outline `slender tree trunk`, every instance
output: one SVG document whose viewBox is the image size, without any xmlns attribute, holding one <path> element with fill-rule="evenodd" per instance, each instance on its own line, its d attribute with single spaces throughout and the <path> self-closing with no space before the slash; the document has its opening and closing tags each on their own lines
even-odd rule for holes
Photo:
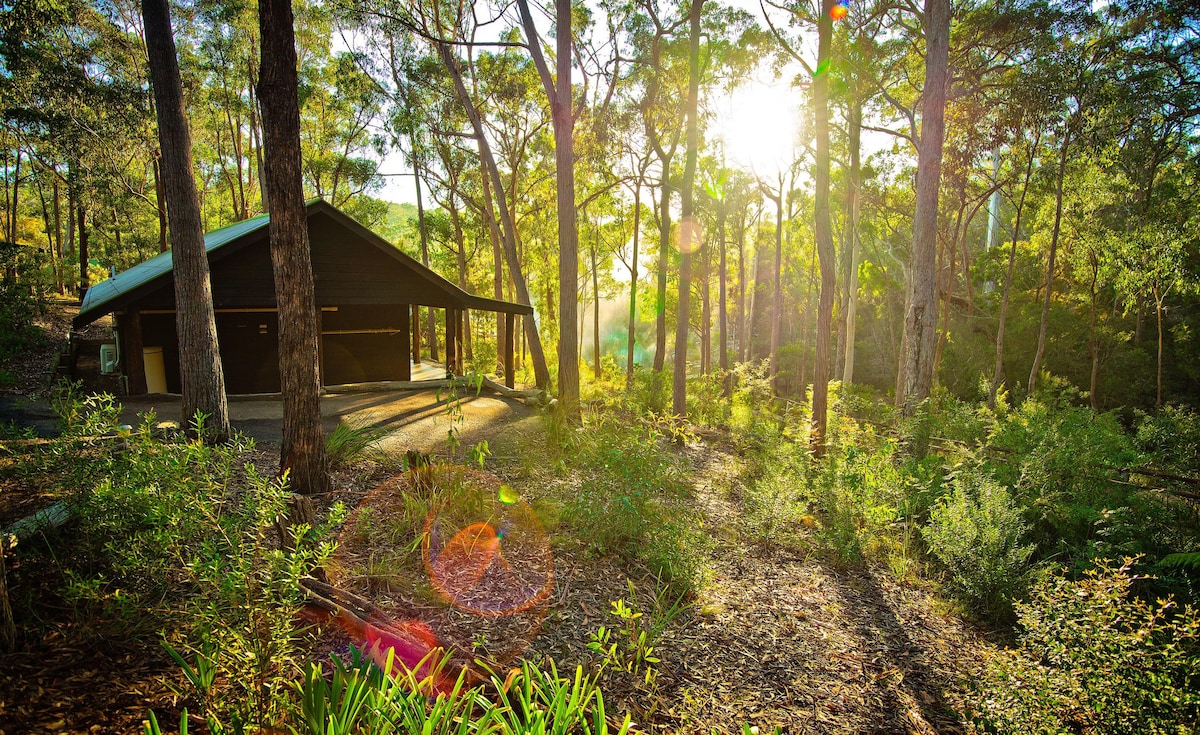
<svg viewBox="0 0 1200 735">
<path fill-rule="evenodd" d="M 936 245 L 938 200 L 941 162 L 945 128 L 944 112 L 947 86 L 950 13 L 949 0 L 925 0 L 925 86 L 922 97 L 920 145 L 918 155 L 916 210 L 914 217 L 910 295 L 905 318 L 906 349 L 902 414 L 912 416 L 920 403 L 930 395 L 933 382 L 933 368 L 936 338 Z"/>
<path fill-rule="evenodd" d="M 594 243 L 590 249 L 594 303 L 593 314 L 593 327 L 594 375 L 597 380 L 601 380 L 602 374 L 599 307 L 600 300 L 598 288 L 597 249 Z"/>
<path fill-rule="evenodd" d="M 655 306 L 656 310 L 656 346 L 653 367 L 654 372 L 661 372 L 665 366 L 666 346 L 666 306 L 667 272 L 670 255 L 670 189 L 669 180 L 670 156 L 661 160 L 662 170 L 662 188 L 660 194 L 660 235 Z"/>
<path fill-rule="evenodd" d="M 672 402 L 672 413 L 681 420 L 686 420 L 687 349 L 690 322 L 691 261 L 693 253 L 701 246 L 698 219 L 695 214 L 694 197 L 694 182 L 698 159 L 699 137 L 698 108 L 700 65 L 700 23 L 705 0 L 692 0 L 689 16 L 690 31 L 689 40 L 689 82 L 687 104 L 687 120 L 684 176 L 681 197 L 680 250 L 680 269 L 675 344 Z"/>
<path fill-rule="evenodd" d="M 15 161 L 12 182 L 11 209 L 8 219 L 8 240 L 13 243 L 17 242 L 18 236 L 17 230 L 21 176 L 20 174 L 22 153 L 20 146 L 18 145 L 15 152 Z"/>
<path fill-rule="evenodd" d="M 862 109 L 857 97 L 851 107 L 848 121 L 850 166 L 849 175 L 849 199 L 847 228 L 850 241 L 850 252 L 847 264 L 845 324 L 843 341 L 844 345 L 843 369 L 841 376 L 843 386 L 852 385 L 855 363 L 856 318 L 858 295 L 858 273 L 860 248 L 859 223 L 861 192 L 861 139 Z"/>
<path fill-rule="evenodd" d="M 503 300 L 504 296 L 503 289 L 504 284 L 503 269 L 503 252 L 499 230 L 495 217 L 494 204 L 489 180 L 486 176 L 482 177 L 484 206 L 490 241 L 492 246 L 493 264 L 493 297 L 497 300 Z M 504 356 L 505 334 L 505 320 L 497 313 L 496 320 L 496 336 L 498 369 L 502 369 Z"/>
<path fill-rule="evenodd" d="M 495 159 L 485 133 L 480 115 L 468 93 L 463 81 L 461 69 L 448 44 L 438 43 L 437 47 L 440 58 L 451 75 L 457 96 L 469 118 L 476 140 L 481 160 L 487 174 L 491 179 L 492 188 L 497 201 L 497 209 L 501 214 L 501 222 L 505 254 L 516 291 L 518 302 L 528 306 L 532 304 L 527 285 L 517 254 L 515 224 L 510 217 L 502 181 Z M 550 384 L 550 375 L 535 320 L 531 318 L 522 319 L 530 356 L 533 362 L 536 386 L 546 391 Z"/>
<path fill-rule="evenodd" d="M 578 294 L 578 231 L 574 187 L 573 103 L 571 79 L 573 54 L 572 9 L 570 0 L 556 0 L 556 78 L 552 79 L 541 49 L 540 41 L 526 0 L 516 0 L 532 59 L 539 73 L 551 110 L 555 148 L 556 185 L 559 250 L 559 298 L 561 313 L 558 350 L 559 364 L 558 368 L 559 410 L 572 422 L 580 421 L 578 348 L 580 344 L 577 322 Z"/>
<path fill-rule="evenodd" d="M 1056 257 L 1062 217 L 1063 190 L 1068 151 L 1070 143 L 1070 128 L 1068 124 L 1061 147 L 1056 187 L 1055 214 L 1048 259 L 1046 285 L 1043 301 L 1039 329 L 1039 333 L 1036 351 L 1028 382 L 1028 394 L 1033 395 L 1044 356 L 1047 336 L 1050 304 L 1056 264 Z"/>
<path fill-rule="evenodd" d="M 700 254 L 697 277 L 699 289 L 701 317 L 699 326 L 700 352 L 700 374 L 705 375 L 709 374 L 711 359 L 711 324 L 710 265 L 711 248 L 704 248 Z"/>
<path fill-rule="evenodd" d="M 1097 297 L 1098 263 L 1095 252 L 1089 252 L 1089 263 L 1092 271 L 1089 285 L 1090 301 L 1089 330 L 1088 342 L 1091 361 L 1091 368 L 1089 386 L 1089 396 L 1091 407 L 1095 413 L 1099 413 L 1100 405 L 1097 394 L 1099 369 L 1099 349 L 1096 331 L 1097 321 Z"/>
<path fill-rule="evenodd" d="M 1006 279 L 1002 294 L 996 341 L 996 360 L 989 393 L 988 407 L 994 409 L 998 392 L 1004 373 L 1003 369 L 1004 347 L 1008 309 L 1012 285 L 1017 246 L 1023 209 L 1038 145 L 1040 141 L 1040 130 L 1036 135 L 1030 152 L 1021 192 L 1016 209 L 1012 240 L 1008 261 Z"/>
<path fill-rule="evenodd" d="M 632 250 L 630 284 L 630 305 L 627 335 L 626 388 L 632 386 L 634 371 L 634 360 L 636 327 L 639 244 L 641 211 L 640 204 L 641 180 L 639 179 L 635 187 L 634 196 L 634 226 L 632 242 Z"/>
<path fill-rule="evenodd" d="M 79 259 L 79 287 L 78 291 L 80 299 L 83 299 L 90 286 L 89 265 L 89 243 L 88 238 L 89 234 L 86 224 L 86 206 L 80 198 L 76 203 L 77 211 L 77 223 Z"/>
<path fill-rule="evenodd" d="M 812 404 L 812 425 L 811 445 L 815 456 L 820 457 L 824 454 L 827 429 L 828 389 L 832 316 L 836 284 L 833 237 L 830 212 L 830 146 L 828 94 L 829 86 L 829 72 L 816 74 L 813 81 L 813 91 L 815 147 L 814 174 L 814 229 L 816 250 L 820 274 Z M 832 50 L 832 20 L 829 14 L 833 2 L 827 0 L 822 3 L 822 12 L 818 20 L 818 69 L 828 69 Z M 943 0 L 928 0 L 927 4 Z"/>
<path fill-rule="evenodd" d="M 421 263 L 429 269 L 429 256 L 427 227 L 423 202 L 419 161 L 417 157 L 415 135 L 410 131 L 410 143 L 413 149 L 413 164 L 414 180 L 418 213 L 418 226 L 420 238 L 420 245 Z M 427 321 L 428 341 L 431 361 L 439 360 L 438 349 L 436 309 L 430 308 L 427 311 Z"/>
<path fill-rule="evenodd" d="M 161 151 L 153 159 L 153 175 L 157 208 L 159 243 L 159 253 L 165 253 L 169 248 L 169 237 L 168 214 L 164 189 L 162 181 L 161 160 Z"/>
<path fill-rule="evenodd" d="M 1163 314 L 1163 306 L 1166 294 L 1161 292 L 1157 286 L 1153 290 L 1157 324 L 1157 359 L 1156 382 L 1156 411 L 1161 410 L 1162 404 L 1163 382 L 1163 349 L 1164 345 Z"/>
<path fill-rule="evenodd" d="M 944 347 L 948 340 L 951 327 L 951 308 L 956 278 L 956 260 L 959 239 L 964 230 L 962 226 L 962 221 L 966 205 L 964 188 L 959 187 L 959 206 L 957 211 L 956 220 L 949 246 L 949 261 L 946 270 L 946 283 L 944 291 L 941 325 L 941 329 L 936 345 L 933 368 L 933 373 L 937 374 L 941 364 Z M 967 230 L 971 221 L 967 221 Z"/>
<path fill-rule="evenodd" d="M 728 359 L 728 353 L 727 274 L 727 245 L 725 236 L 726 212 L 725 202 L 718 203 L 718 222 L 717 233 L 719 250 L 718 317 L 718 367 L 720 372 L 722 384 L 722 396 L 728 396 L 730 391 L 730 381 Z"/>
<path fill-rule="evenodd" d="M 60 295 L 66 295 L 66 283 L 67 279 L 65 254 L 63 244 L 63 230 L 61 220 L 60 191 L 58 174 L 55 170 L 53 180 L 53 212 L 55 241 L 58 259 L 58 266 L 56 286 Z"/>
<path fill-rule="evenodd" d="M 145 35 L 155 96 L 162 169 L 162 197 L 170 224 L 180 362 L 182 426 L 191 426 L 199 414 L 204 415 L 202 439 L 211 443 L 227 441 L 230 431 L 225 383 L 216 327 L 207 256 L 193 168 L 190 136 L 182 94 L 182 87 L 167 0 L 142 0 Z"/>
<path fill-rule="evenodd" d="M 327 492 L 330 486 L 324 433 L 321 426 L 319 369 L 317 360 L 319 339 L 310 247 L 302 183 L 297 68 L 291 0 L 259 0 L 261 56 L 258 92 L 262 103 L 266 165 L 266 196 L 271 205 L 269 233 L 278 310 L 280 371 L 283 406 L 281 471 L 289 473 L 293 490 L 306 494 Z"/>
<path fill-rule="evenodd" d="M 775 199 L 777 211 L 775 234 L 775 252 L 774 267 L 772 271 L 772 290 L 771 325 L 769 351 L 769 377 L 772 395 L 778 395 L 778 350 L 781 338 L 782 304 L 783 297 L 781 276 L 782 266 L 783 212 L 783 204 L 785 196 L 782 174 L 779 180 L 779 198 Z"/>
<path fill-rule="evenodd" d="M 736 316 L 736 325 L 738 336 L 738 363 L 745 363 L 748 357 L 747 346 L 749 341 L 746 326 L 746 280 L 745 236 L 746 232 L 745 211 L 743 210 L 739 219 L 738 254 L 738 274 Z"/>
</svg>

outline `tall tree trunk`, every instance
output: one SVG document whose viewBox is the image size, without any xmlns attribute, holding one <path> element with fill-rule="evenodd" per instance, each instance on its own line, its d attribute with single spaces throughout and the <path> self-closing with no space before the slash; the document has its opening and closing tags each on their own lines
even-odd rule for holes
<svg viewBox="0 0 1200 735">
<path fill-rule="evenodd" d="M 422 193 L 420 167 L 417 155 L 415 136 L 410 129 L 410 144 L 413 149 L 413 171 L 418 213 L 418 226 L 420 238 L 420 252 L 422 265 L 429 269 L 429 255 L 427 229 Z M 429 308 L 427 312 L 427 323 L 428 339 L 431 361 L 439 360 L 438 351 L 437 324 L 435 309 Z"/>
<path fill-rule="evenodd" d="M 289 473 L 293 491 L 306 494 L 327 492 L 330 486 L 324 433 L 321 426 L 319 365 L 317 360 L 319 339 L 309 237 L 302 184 L 297 68 L 291 0 L 259 0 L 261 56 L 258 92 L 262 103 L 266 173 L 266 194 L 271 206 L 269 227 L 270 247 L 278 309 L 280 371 L 283 406 L 281 471 Z"/>
<path fill-rule="evenodd" d="M 701 373 L 707 375 L 711 370 L 712 336 L 711 291 L 711 265 L 712 255 L 711 248 L 706 248 L 703 252 L 701 263 L 702 267 L 701 280 Z"/>
<path fill-rule="evenodd" d="M 1165 294 L 1156 285 L 1153 290 L 1157 325 L 1157 359 L 1156 382 L 1156 411 L 1161 409 L 1162 405 L 1163 381 L 1163 350 L 1164 344 L 1163 317 Z"/>
<path fill-rule="evenodd" d="M 503 253 L 499 228 L 495 218 L 494 204 L 488 177 L 482 177 L 484 206 L 490 241 L 492 246 L 493 264 L 493 297 L 497 300 L 503 300 L 504 296 Z M 504 356 L 505 334 L 505 321 L 497 312 L 496 319 L 496 336 L 498 369 L 502 368 Z M 505 374 L 506 378 L 512 377 Z"/>
<path fill-rule="evenodd" d="M 782 173 L 779 178 L 779 197 L 775 199 L 777 210 L 775 234 L 775 256 L 772 274 L 772 292 L 771 325 L 769 349 L 769 378 L 772 396 L 778 395 L 778 350 L 781 338 L 782 304 L 783 299 L 781 273 L 782 269 L 782 249 L 785 193 Z"/>
<path fill-rule="evenodd" d="M 76 204 L 77 210 L 77 221 L 79 264 L 79 286 L 78 293 L 81 301 L 90 287 L 89 262 L 89 234 L 86 224 L 86 206 L 79 197 Z"/>
<path fill-rule="evenodd" d="M 861 192 L 861 144 L 862 106 L 856 97 L 851 106 L 848 120 L 850 165 L 849 174 L 849 199 L 847 228 L 850 241 L 850 252 L 847 264 L 845 324 L 843 340 L 844 354 L 841 378 L 844 387 L 853 383 L 855 360 L 856 319 L 858 295 L 858 273 L 860 248 L 859 223 Z"/>
<path fill-rule="evenodd" d="M 718 221 L 717 232 L 719 251 L 718 273 L 719 278 L 718 287 L 718 366 L 722 383 L 722 395 L 728 396 L 730 389 L 730 381 L 728 359 L 727 268 L 726 217 L 726 210 L 725 201 L 718 202 Z"/>
<path fill-rule="evenodd" d="M 814 227 L 816 251 L 820 275 L 815 346 L 812 409 L 812 425 L 811 445 L 815 456 L 820 457 L 824 455 L 827 427 L 828 389 L 832 316 L 836 284 L 833 237 L 830 212 L 830 146 L 828 93 L 829 87 L 829 72 L 821 71 L 813 79 L 813 90 L 815 149 L 814 172 Z M 822 5 L 822 12 L 818 20 L 818 43 L 817 70 L 828 70 L 832 49 L 832 20 L 829 13 L 833 3 L 827 0 Z"/>
<path fill-rule="evenodd" d="M 1028 395 L 1033 394 L 1044 356 L 1047 336 L 1050 304 L 1056 265 L 1056 257 L 1062 217 L 1064 178 L 1071 133 L 1068 121 L 1061 146 L 1056 186 L 1055 215 L 1048 258 L 1046 284 L 1042 307 L 1036 351 L 1028 382 Z"/>
<path fill-rule="evenodd" d="M 698 158 L 699 139 L 698 108 L 700 65 L 700 23 L 705 0 L 692 0 L 689 16 L 689 82 L 686 112 L 687 116 L 685 161 L 681 197 L 680 250 L 680 266 L 673 374 L 672 413 L 681 420 L 686 420 L 687 350 L 690 320 L 691 262 L 692 255 L 700 246 L 699 222 L 695 214 L 694 199 L 694 183 Z"/>
<path fill-rule="evenodd" d="M 636 326 L 639 243 L 641 211 L 640 204 L 641 181 L 640 177 L 636 184 L 634 194 L 634 226 L 632 242 L 632 250 L 629 300 L 630 304 L 627 335 L 626 388 L 630 387 L 633 381 Z"/>
<path fill-rule="evenodd" d="M 660 212 L 660 235 L 655 304 L 656 314 L 656 348 L 653 363 L 653 372 L 661 372 L 665 366 L 666 346 L 666 306 L 667 272 L 670 256 L 670 187 L 669 180 L 670 156 L 660 160 L 663 168 L 659 206 Z"/>
<path fill-rule="evenodd" d="M 938 199 L 945 126 L 944 114 L 947 82 L 950 17 L 950 0 L 926 0 L 924 18 L 926 42 L 925 57 L 925 85 L 922 96 L 920 141 L 918 155 L 916 207 L 913 225 L 913 247 L 910 289 L 905 321 L 906 342 L 902 413 L 912 417 L 920 403 L 929 396 L 932 388 L 936 337 L 936 254 Z"/>
<path fill-rule="evenodd" d="M 594 303 L 593 314 L 593 324 L 594 376 L 598 381 L 602 376 L 599 309 L 600 299 L 598 288 L 598 277 L 596 245 L 594 243 L 590 249 Z"/>
<path fill-rule="evenodd" d="M 580 344 L 577 325 L 578 293 L 578 231 L 574 189 L 573 102 L 571 81 L 572 67 L 572 9 L 570 0 L 556 0 L 556 78 L 552 79 L 541 49 L 540 41 L 526 0 L 516 0 L 532 58 L 538 71 L 551 108 L 555 146 L 556 188 L 559 249 L 559 300 L 561 312 L 558 351 L 559 363 L 558 370 L 559 408 L 570 421 L 580 420 L 578 348 Z"/>
<path fill-rule="evenodd" d="M 1003 375 L 1004 342 L 1006 334 L 1007 316 L 1013 279 L 1014 267 L 1023 209 L 1038 145 L 1040 141 L 1040 130 L 1035 133 L 1035 138 L 1030 150 L 1020 196 L 1016 208 L 1012 240 L 1008 259 L 1006 279 L 1002 295 L 997 331 L 995 365 L 989 392 L 988 407 L 994 409 L 999 388 Z"/>
<path fill-rule="evenodd" d="M 169 248 L 169 236 L 168 215 L 164 187 L 162 182 L 161 159 L 161 151 L 153 159 L 153 175 L 156 197 L 159 241 L 159 253 L 165 253 Z"/>
<path fill-rule="evenodd" d="M 195 181 L 190 136 L 182 94 L 182 87 L 167 0 L 142 0 L 142 9 L 146 41 L 155 98 L 161 155 L 162 193 L 171 233 L 181 387 L 181 424 L 189 427 L 203 413 L 203 440 L 211 443 L 227 441 L 230 429 L 225 383 L 216 327 L 207 255 Z"/>
<path fill-rule="evenodd" d="M 18 237 L 18 221 L 19 199 L 21 177 L 20 172 L 22 153 L 20 146 L 18 145 L 15 152 L 15 162 L 12 180 L 11 211 L 8 218 L 8 240 L 16 244 Z"/>
<path fill-rule="evenodd" d="M 66 295 L 67 280 L 66 263 L 63 240 L 63 230 L 61 220 L 61 207 L 60 202 L 61 196 L 58 173 L 55 169 L 52 181 L 53 200 L 52 204 L 53 212 L 55 244 L 58 260 L 58 265 L 56 285 L 60 295 Z"/>
<path fill-rule="evenodd" d="M 748 338 L 746 324 L 746 278 L 745 237 L 746 233 L 745 210 L 742 210 L 739 220 L 738 251 L 738 273 L 736 317 L 736 326 L 738 337 L 738 363 L 745 363 L 748 357 Z"/>
<path fill-rule="evenodd" d="M 1091 364 L 1089 387 L 1089 396 L 1091 407 L 1095 413 L 1099 413 L 1100 405 L 1097 394 L 1099 369 L 1099 349 L 1096 331 L 1097 323 L 1097 288 L 1099 264 L 1095 251 L 1090 251 L 1089 256 L 1089 263 L 1091 267 L 1091 277 L 1089 285 L 1090 301 L 1090 307 L 1088 341 Z"/>
<path fill-rule="evenodd" d="M 482 119 L 464 84 L 461 69 L 448 44 L 438 42 L 437 47 L 440 58 L 451 75 L 456 94 L 471 123 L 481 159 L 486 173 L 491 179 L 492 189 L 497 201 L 496 209 L 500 212 L 505 254 L 516 291 L 518 303 L 528 306 L 532 304 L 524 275 L 521 269 L 516 247 L 516 229 L 509 212 L 504 188 L 494 156 L 484 130 Z M 535 320 L 531 318 L 522 318 L 527 344 L 534 368 L 536 386 L 546 391 L 550 384 L 550 375 Z"/>
</svg>

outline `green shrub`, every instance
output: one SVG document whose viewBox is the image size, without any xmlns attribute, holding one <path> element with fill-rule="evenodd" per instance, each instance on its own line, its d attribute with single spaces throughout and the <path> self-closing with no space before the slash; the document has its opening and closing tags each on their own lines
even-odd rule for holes
<svg viewBox="0 0 1200 735">
<path fill-rule="evenodd" d="M 1022 587 L 1028 570 L 1028 561 L 1034 547 L 1021 542 L 1028 529 L 1019 508 L 1002 485 L 978 471 L 964 471 L 952 478 L 952 491 L 932 508 L 927 526 L 921 532 L 931 552 L 943 564 L 948 576 L 948 588 L 975 611 L 990 617 L 1002 618 L 1006 616 L 1014 596 Z"/>
<path fill-rule="evenodd" d="M 162 634 L 173 650 L 196 671 L 207 670 L 207 686 L 197 689 L 198 711 L 210 721 L 210 730 L 276 722 L 286 707 L 284 682 L 298 671 L 293 616 L 305 597 L 298 581 L 331 552 L 331 546 L 316 541 L 323 533 L 302 525 L 287 528 L 289 493 L 283 481 L 263 476 L 244 460 L 245 442 L 210 447 L 198 441 L 164 441 L 154 436 L 151 417 L 130 436 L 127 449 L 98 464 L 89 454 L 62 455 L 62 461 L 87 466 L 92 473 L 91 485 L 80 485 L 76 499 L 80 532 L 72 544 L 73 563 L 67 573 L 69 598 L 108 635 Z M 81 431 L 93 421 L 88 417 L 114 408 L 108 401 L 99 401 L 100 410 L 89 413 L 85 407 L 67 414 L 85 416 L 72 426 Z M 336 508 L 328 522 L 337 524 L 344 513 Z"/>
<path fill-rule="evenodd" d="M 326 438 L 326 453 L 332 467 L 343 467 L 362 459 L 371 458 L 377 450 L 379 441 L 388 435 L 388 428 L 367 423 L 342 420 Z"/>
<path fill-rule="evenodd" d="M 628 559 L 637 559 L 681 589 L 691 590 L 699 575 L 699 553 L 707 543 L 694 513 L 682 504 L 690 489 L 684 464 L 669 448 L 669 424 L 617 414 L 600 413 L 592 415 L 588 424 L 567 438 L 572 474 L 563 495 L 561 519 L 578 539 L 597 552 L 618 554 Z"/>
<path fill-rule="evenodd" d="M 1077 581 L 1054 576 L 1035 586 L 1029 601 L 1016 606 L 1021 632 L 1021 647 L 998 654 L 989 663 L 979 688 L 976 722 L 985 732 L 1001 734 L 1050 734 L 1069 733 L 1173 735 L 1196 732 L 1200 714 L 1200 621 L 1194 608 L 1178 606 L 1171 599 L 1148 602 L 1134 595 L 1135 578 L 1128 559 L 1122 567 L 1099 566 Z"/>
</svg>

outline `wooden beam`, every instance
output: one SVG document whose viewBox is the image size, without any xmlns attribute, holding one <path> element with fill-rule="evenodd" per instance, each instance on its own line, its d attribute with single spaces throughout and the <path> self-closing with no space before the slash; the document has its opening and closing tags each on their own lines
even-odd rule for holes
<svg viewBox="0 0 1200 735">
<path fill-rule="evenodd" d="M 414 303 L 411 307 L 411 332 L 412 330 L 411 358 L 413 365 L 421 365 L 421 340 L 420 317 L 420 306 Z"/>
<path fill-rule="evenodd" d="M 504 316 L 505 321 L 504 338 L 504 385 L 510 389 L 514 388 L 515 372 L 514 349 L 514 337 L 515 315 L 507 312 Z"/>
</svg>

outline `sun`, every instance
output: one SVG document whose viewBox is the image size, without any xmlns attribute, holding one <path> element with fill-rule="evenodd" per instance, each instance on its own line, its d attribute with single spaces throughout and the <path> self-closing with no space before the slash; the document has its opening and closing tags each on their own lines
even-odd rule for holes
<svg viewBox="0 0 1200 735">
<path fill-rule="evenodd" d="M 769 175 L 792 164 L 801 115 L 800 106 L 800 93 L 783 80 L 764 81 L 756 79 L 743 84 L 715 105 L 714 134 L 723 141 L 727 164 Z"/>
</svg>

